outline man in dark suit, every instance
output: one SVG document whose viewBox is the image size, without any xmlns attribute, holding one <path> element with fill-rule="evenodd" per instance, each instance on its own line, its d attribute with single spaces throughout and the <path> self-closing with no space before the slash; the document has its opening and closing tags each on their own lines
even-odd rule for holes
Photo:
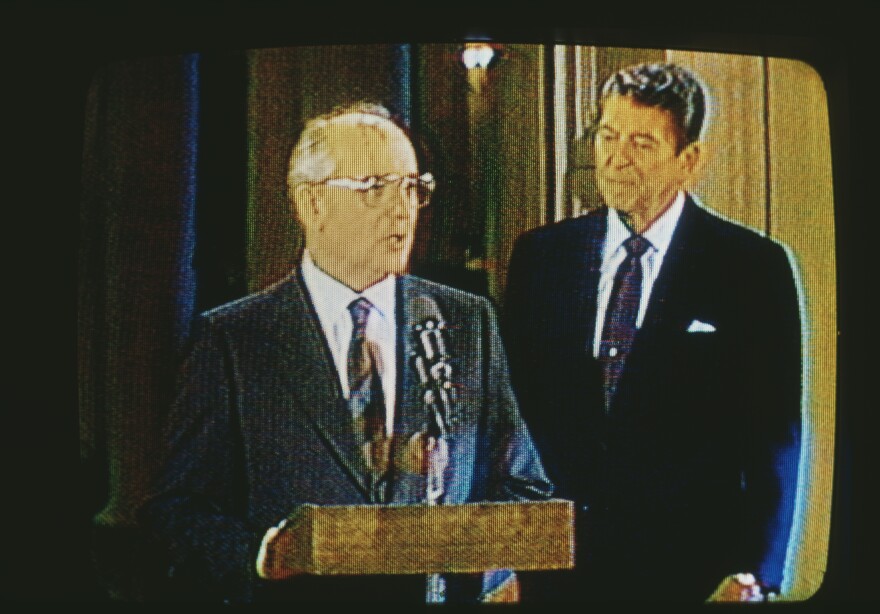
<svg viewBox="0 0 880 614">
<path fill-rule="evenodd" d="M 619 71 L 604 84 L 594 142 L 598 188 L 606 206 L 584 216 L 528 231 L 516 241 L 509 269 L 504 328 L 515 391 L 558 496 L 576 501 L 578 512 L 576 570 L 531 579 L 552 599 L 708 599 L 758 600 L 780 587 L 792 524 L 800 445 L 801 369 L 801 330 L 796 282 L 786 252 L 778 243 L 711 213 L 683 189 L 697 169 L 701 152 L 699 138 L 705 111 L 704 90 L 691 73 L 673 65 L 642 65 Z"/>
<path fill-rule="evenodd" d="M 309 121 L 292 153 L 288 181 L 289 193 L 306 238 L 301 264 L 285 279 L 260 292 L 202 314 L 196 321 L 193 349 L 183 368 L 180 392 L 169 418 L 169 463 L 141 517 L 168 552 L 168 572 L 175 597 L 235 600 L 425 600 L 425 577 L 339 577 L 293 576 L 269 563 L 280 540 L 279 524 L 300 504 L 420 503 L 426 501 L 425 441 L 438 453 L 440 443 L 425 436 L 429 419 L 410 357 L 415 350 L 410 328 L 427 314 L 442 317 L 447 325 L 446 342 L 457 399 L 446 420 L 447 435 L 441 440 L 446 463 L 442 486 L 444 503 L 548 498 L 551 490 L 509 386 L 506 361 L 491 306 L 485 299 L 405 274 L 419 207 L 427 204 L 434 181 L 429 174 L 418 175 L 416 156 L 408 137 L 383 107 L 359 103 Z M 471 595 L 464 595 L 468 578 L 451 579 L 447 591 L 474 598 L 501 576 L 487 574 L 484 586 L 471 580 Z"/>
</svg>

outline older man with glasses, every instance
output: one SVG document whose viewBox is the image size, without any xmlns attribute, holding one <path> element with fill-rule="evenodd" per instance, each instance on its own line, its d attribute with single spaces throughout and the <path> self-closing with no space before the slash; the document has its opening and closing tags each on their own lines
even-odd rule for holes
<svg viewBox="0 0 880 614">
<path fill-rule="evenodd" d="M 236 601 L 313 600 L 426 600 L 425 577 L 409 576 L 326 577 L 291 574 L 271 564 L 284 519 L 300 504 L 422 504 L 431 493 L 423 456 L 444 442 L 444 470 L 432 496 L 447 503 L 549 498 L 551 489 L 513 396 L 493 311 L 487 300 L 406 274 L 419 210 L 428 204 L 435 183 L 430 173 L 420 173 L 411 140 L 384 107 L 363 103 L 338 109 L 309 121 L 292 153 L 287 181 L 292 205 L 306 237 L 301 262 L 287 278 L 262 291 L 202 314 L 196 322 L 193 349 L 183 367 L 180 391 L 169 417 L 168 466 L 141 516 L 164 551 L 168 582 L 160 597 Z M 411 329 L 428 315 L 444 321 L 450 385 L 458 394 L 441 424 L 433 424 L 421 400 Z M 486 597 L 504 573 L 476 577 L 450 577 L 445 585 L 447 600 Z M 430 599 L 443 598 L 443 583 L 434 578 Z M 436 426 L 444 432 L 443 440 L 429 437 Z"/>
</svg>

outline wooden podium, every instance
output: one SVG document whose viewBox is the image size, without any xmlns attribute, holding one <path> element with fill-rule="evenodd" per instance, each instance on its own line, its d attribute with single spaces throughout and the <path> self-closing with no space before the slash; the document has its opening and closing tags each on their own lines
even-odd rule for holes
<svg viewBox="0 0 880 614">
<path fill-rule="evenodd" d="M 535 502 L 490 502 L 453 505 L 404 505 L 302 506 L 293 513 L 268 554 L 266 568 L 276 570 L 272 575 L 287 576 L 299 573 L 322 575 L 345 574 L 391 574 L 474 573 L 493 569 L 544 570 L 572 568 L 574 564 L 573 503 L 564 499 Z"/>
</svg>

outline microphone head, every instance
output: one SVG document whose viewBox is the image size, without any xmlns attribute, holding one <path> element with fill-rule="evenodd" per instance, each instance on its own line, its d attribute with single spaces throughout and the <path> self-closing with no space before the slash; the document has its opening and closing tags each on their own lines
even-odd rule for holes
<svg viewBox="0 0 880 614">
<path fill-rule="evenodd" d="M 438 325 L 442 323 L 443 319 L 439 307 L 434 299 L 428 296 L 421 295 L 414 298 L 410 306 L 410 320 L 414 326 L 422 326 L 431 321 Z"/>
</svg>

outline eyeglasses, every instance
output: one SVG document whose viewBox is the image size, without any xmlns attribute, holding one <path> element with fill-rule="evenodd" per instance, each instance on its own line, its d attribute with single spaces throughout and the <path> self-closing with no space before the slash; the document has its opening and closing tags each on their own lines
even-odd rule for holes
<svg viewBox="0 0 880 614">
<path fill-rule="evenodd" d="M 312 183 L 342 188 L 358 192 L 361 196 L 365 205 L 372 208 L 378 208 L 383 206 L 393 192 L 393 185 L 398 191 L 403 191 L 408 202 L 416 202 L 419 209 L 428 205 L 436 184 L 434 177 L 431 173 L 425 173 L 419 176 L 389 174 L 381 176 L 371 176 L 360 178 L 350 178 L 346 177 L 332 178 Z"/>
</svg>

